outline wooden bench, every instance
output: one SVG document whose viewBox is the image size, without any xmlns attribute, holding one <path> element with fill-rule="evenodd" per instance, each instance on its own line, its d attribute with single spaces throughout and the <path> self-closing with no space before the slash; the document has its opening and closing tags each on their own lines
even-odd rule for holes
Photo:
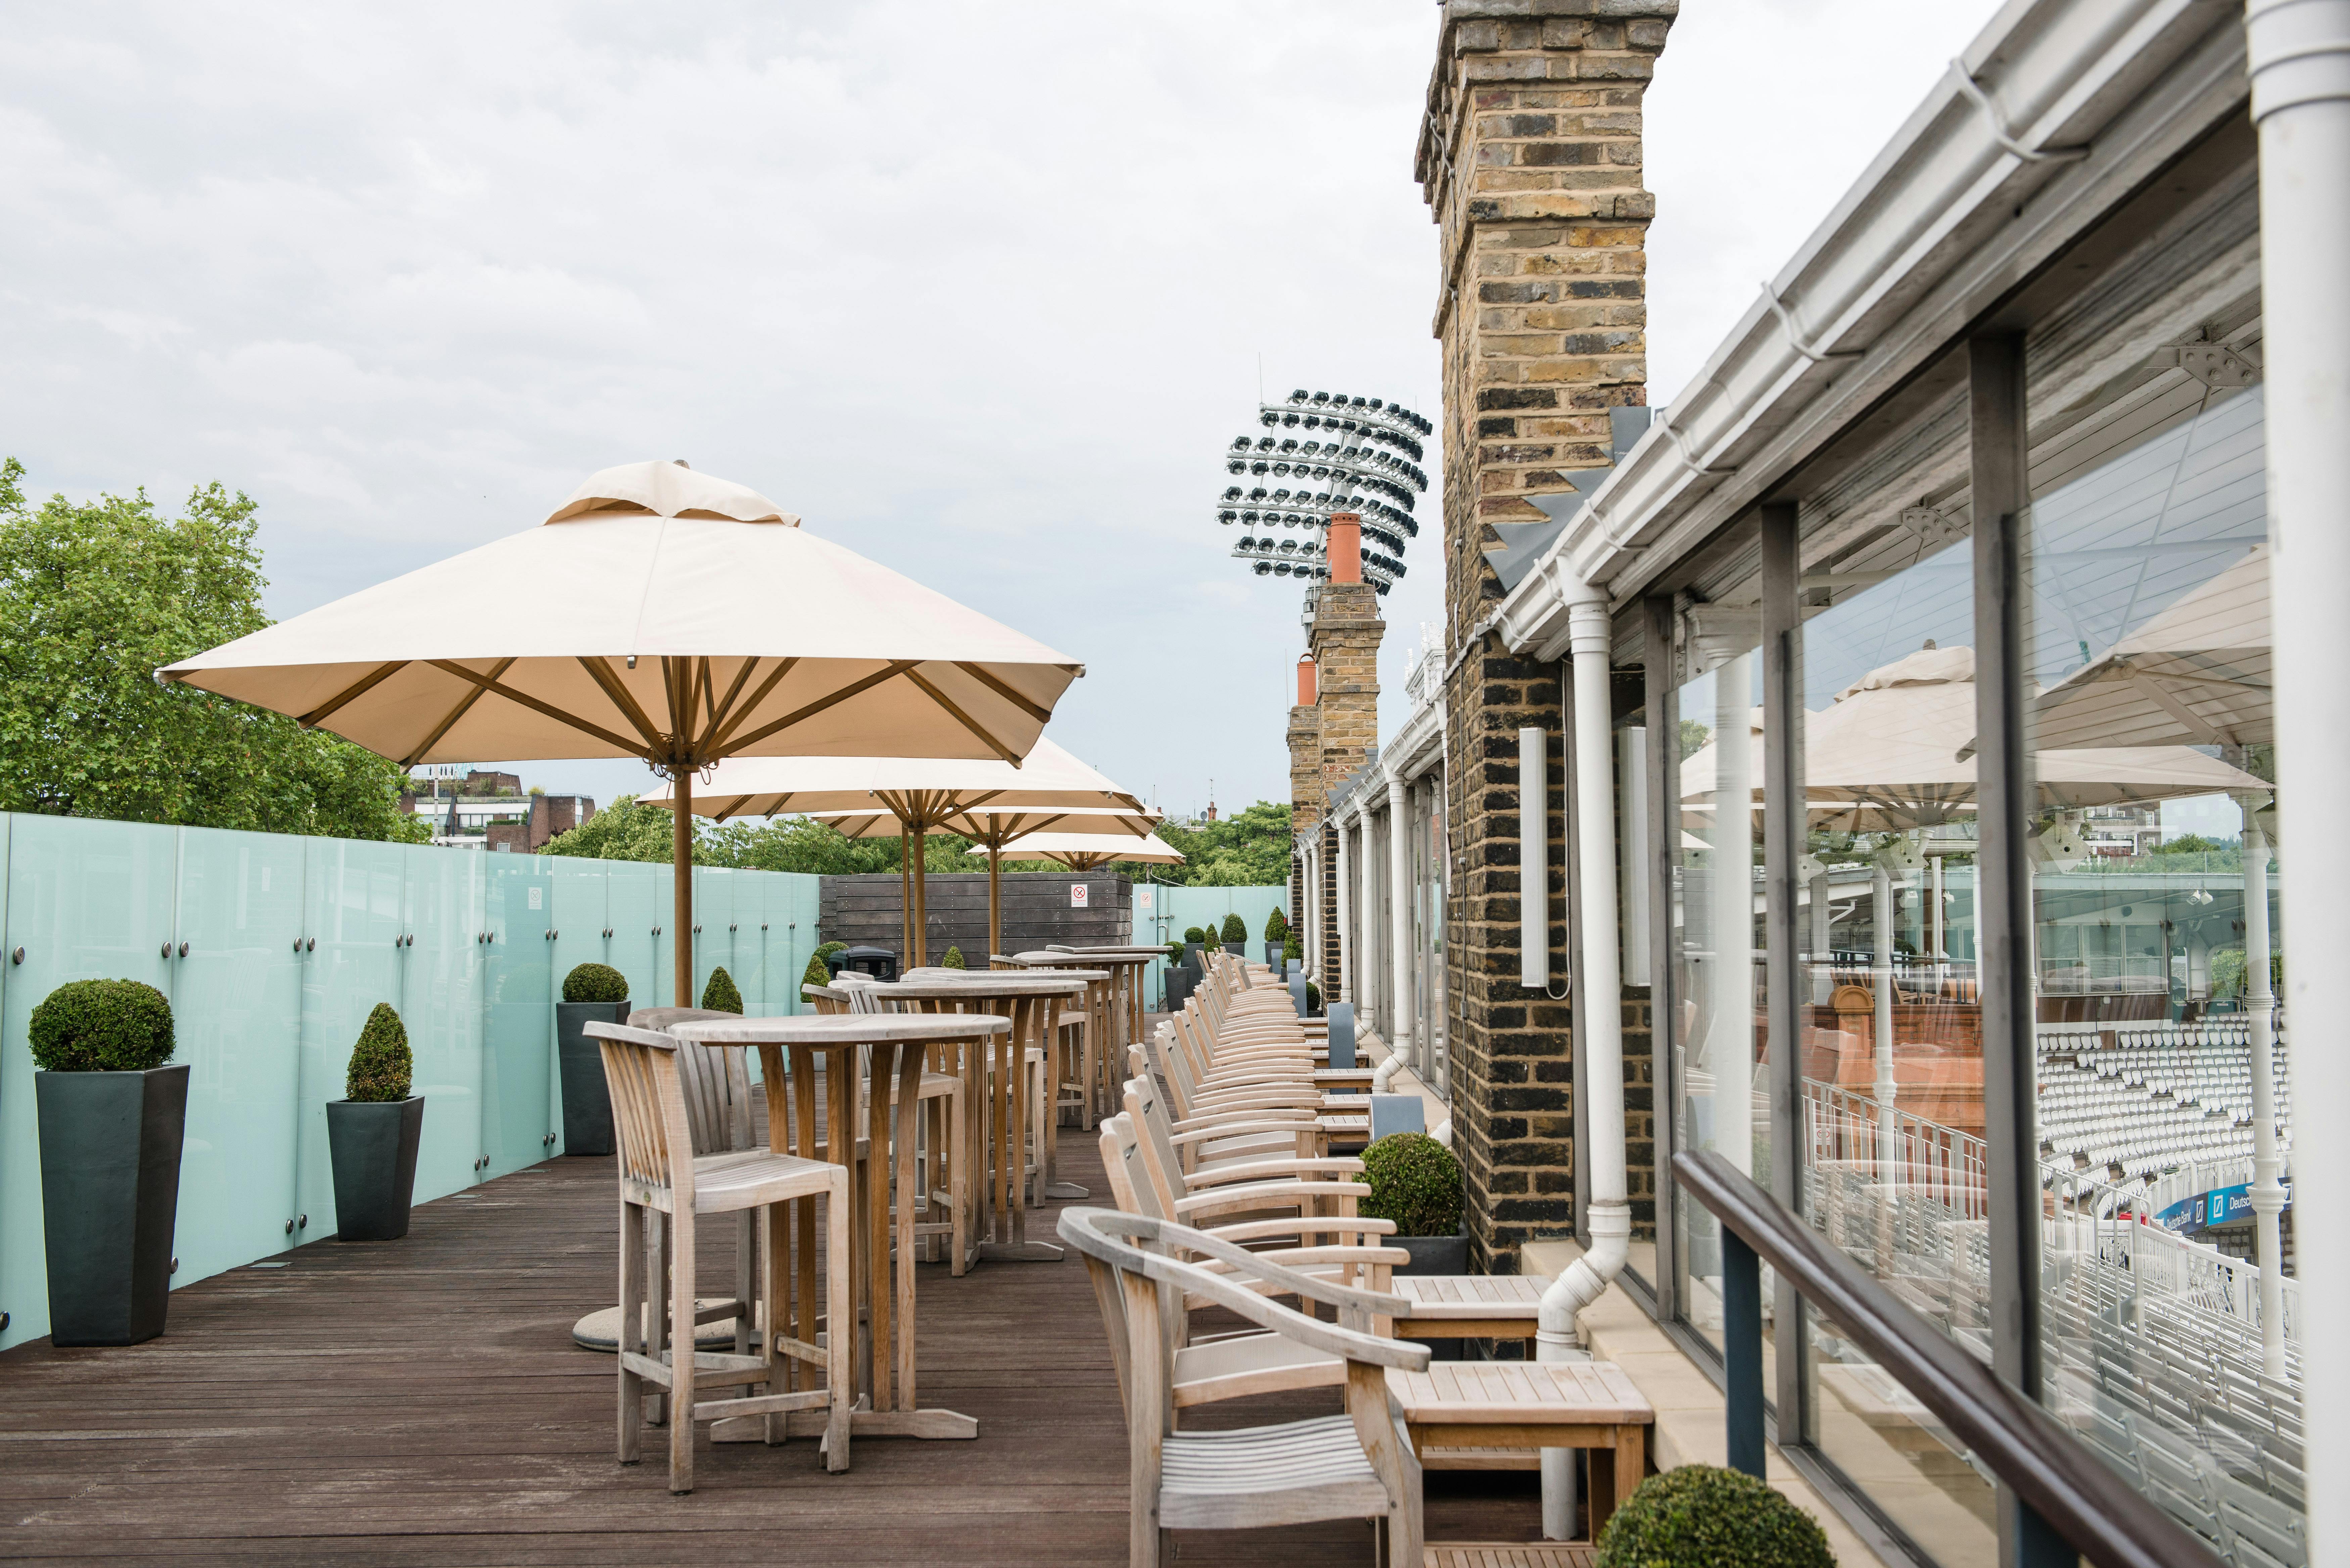
<svg viewBox="0 0 2350 1568">
<path fill-rule="evenodd" d="M 1607 1363 L 1437 1363 L 1421 1372 L 1389 1371 L 1387 1377 L 1424 1469 L 1499 1467 L 1475 1460 L 1466 1467 L 1446 1462 L 1446 1451 L 1576 1448 L 1591 1450 L 1590 1530 L 1595 1542 L 1616 1506 L 1629 1496 L 1645 1476 L 1647 1430 L 1654 1422 L 1654 1409 L 1619 1367 Z"/>
</svg>

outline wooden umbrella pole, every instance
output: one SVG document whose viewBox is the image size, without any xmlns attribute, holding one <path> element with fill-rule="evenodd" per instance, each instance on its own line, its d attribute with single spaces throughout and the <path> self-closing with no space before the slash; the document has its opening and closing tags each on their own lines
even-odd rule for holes
<svg viewBox="0 0 2350 1568">
<path fill-rule="evenodd" d="M 910 869 L 908 851 L 909 831 L 904 819 L 900 818 L 900 850 L 901 938 L 900 953 L 907 968 L 911 969 L 913 905 L 910 879 Z"/>
<path fill-rule="evenodd" d="M 691 849 L 692 767 L 680 763 L 673 770 L 673 908 L 675 981 L 673 989 L 676 1006 L 692 1007 L 692 922 L 693 902 Z"/>
<path fill-rule="evenodd" d="M 911 826 L 911 848 L 915 859 L 912 872 L 913 914 L 913 939 L 911 950 L 914 967 L 927 966 L 927 874 L 926 855 L 927 822 L 918 819 Z"/>
<path fill-rule="evenodd" d="M 989 925 L 989 956 L 991 967 L 993 955 L 1003 951 L 1001 935 L 1000 903 L 1001 835 L 991 834 L 988 844 L 989 887 L 988 893 Z"/>
</svg>

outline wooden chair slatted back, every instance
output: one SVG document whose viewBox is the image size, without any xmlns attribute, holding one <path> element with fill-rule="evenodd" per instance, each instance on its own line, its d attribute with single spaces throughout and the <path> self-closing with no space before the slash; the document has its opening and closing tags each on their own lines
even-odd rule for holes
<svg viewBox="0 0 2350 1568">
<path fill-rule="evenodd" d="M 675 1054 L 679 1081 L 691 1134 L 691 1151 L 697 1156 L 754 1147 L 746 1048 L 681 1041 Z M 704 1009 L 671 1007 L 637 1010 L 630 1014 L 630 1027 L 667 1031 L 682 1023 L 735 1017 L 733 1013 Z"/>
<path fill-rule="evenodd" d="M 622 1178 L 671 1189 L 675 1204 L 691 1205 L 692 1189 L 691 1157 L 679 1158 L 679 1152 L 691 1147 L 691 1136 L 678 1076 L 675 1043 L 658 1044 L 639 1040 L 599 1039 L 619 1147 L 619 1167 Z"/>
</svg>

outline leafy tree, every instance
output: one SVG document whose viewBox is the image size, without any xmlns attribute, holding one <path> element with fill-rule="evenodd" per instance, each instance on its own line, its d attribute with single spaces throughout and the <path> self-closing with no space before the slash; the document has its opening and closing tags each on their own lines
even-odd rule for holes
<svg viewBox="0 0 2350 1568">
<path fill-rule="evenodd" d="M 1188 829 L 1163 823 L 1158 830 L 1160 837 L 1187 857 L 1182 866 L 1149 867 L 1153 881 L 1198 886 L 1282 886 L 1289 880 L 1293 816 L 1289 805 L 1260 801 L 1230 817 Z M 1118 863 L 1108 872 L 1141 877 L 1143 867 Z"/>
<path fill-rule="evenodd" d="M 142 491 L 78 504 L 58 494 L 34 507 L 20 488 L 21 463 L 0 459 L 0 810 L 382 840 L 430 838 L 430 826 L 397 811 L 401 774 L 394 763 L 322 731 L 305 731 L 292 719 L 189 687 L 157 682 L 156 669 L 267 626 L 255 502 L 215 483 L 192 492 L 180 518 L 164 516 Z"/>
</svg>

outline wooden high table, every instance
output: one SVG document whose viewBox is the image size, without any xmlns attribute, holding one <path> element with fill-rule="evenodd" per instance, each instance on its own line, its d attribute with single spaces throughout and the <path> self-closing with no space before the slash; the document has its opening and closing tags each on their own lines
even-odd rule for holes
<svg viewBox="0 0 2350 1568">
<path fill-rule="evenodd" d="M 1120 1101 L 1115 1088 L 1129 1076 L 1128 1053 L 1132 1045 L 1143 1038 L 1148 1008 L 1144 982 L 1149 962 L 1169 957 L 1165 946 L 1106 946 L 1066 950 L 1030 951 L 1013 955 L 1008 961 L 1024 966 L 1096 966 L 1110 970 L 1115 977 L 1111 1037 L 1099 1058 L 1107 1064 L 1107 1083 L 1101 1088 L 1103 1114 L 1114 1114 Z"/>
<path fill-rule="evenodd" d="M 1007 1021 L 1008 1030 L 963 1052 L 966 1147 L 985 1151 L 985 1164 L 972 1193 L 972 1260 L 1053 1262 L 1064 1257 L 1060 1245 L 1027 1240 L 1025 1133 L 1030 1118 L 1024 1050 L 1032 1043 L 1043 1049 L 1048 1106 L 1056 1094 L 1060 1067 L 1055 1011 L 1062 1001 L 1082 995 L 1100 971 L 1073 968 L 1055 974 L 1030 974 L 1014 971 L 973 971 L 955 979 L 916 978 L 872 987 L 877 1001 L 914 1004 L 926 1013 L 943 1014 L 962 1007 L 968 1016 L 993 1016 Z M 1037 1154 L 1039 1191 L 1081 1199 L 1087 1189 L 1057 1184 L 1054 1179 L 1056 1115 L 1043 1116 Z"/>
<path fill-rule="evenodd" d="M 853 1354 L 858 1406 L 851 1413 L 850 1437 L 976 1438 L 976 1419 L 950 1410 L 916 1408 L 915 1296 L 915 1106 L 929 1047 L 968 1043 L 972 1057 L 1012 1031 L 1008 1022 L 987 1014 L 932 1016 L 837 1014 L 689 1021 L 669 1031 L 679 1038 L 718 1046 L 756 1045 L 767 1090 L 770 1149 L 845 1166 L 851 1171 L 850 1259 L 825 1259 L 825 1267 L 849 1269 L 858 1319 L 852 1331 L 827 1322 L 826 1349 L 816 1352 L 818 1283 L 814 1199 L 794 1199 L 801 1246 L 792 1249 L 781 1205 L 767 1210 L 766 1267 L 792 1272 L 776 1290 L 790 1321 L 765 1326 L 768 1333 L 797 1342 L 798 1356 L 785 1363 L 795 1379 L 805 1360 Z M 756 1440 L 764 1434 L 761 1417 L 714 1423 L 713 1440 Z M 786 1435 L 822 1435 L 827 1411 L 787 1416 Z M 821 1124 L 816 1110 L 819 1056 L 825 1104 Z M 869 1076 L 863 1128 L 859 1128 L 859 1092 Z M 899 1241 L 892 1262 L 892 1211 Z M 856 1158 L 860 1138 L 868 1142 L 868 1158 Z"/>
</svg>

